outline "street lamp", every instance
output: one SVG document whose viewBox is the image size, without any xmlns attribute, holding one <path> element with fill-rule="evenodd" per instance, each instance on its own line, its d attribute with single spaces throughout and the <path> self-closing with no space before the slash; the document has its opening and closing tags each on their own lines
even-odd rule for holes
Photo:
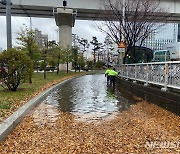
<svg viewBox="0 0 180 154">
<path fill-rule="evenodd" d="M 122 15 L 122 23 L 124 27 L 125 25 L 125 0 L 123 0 L 123 5 L 122 12 L 123 10 Z M 124 35 L 122 33 L 122 41 L 124 41 Z"/>
</svg>

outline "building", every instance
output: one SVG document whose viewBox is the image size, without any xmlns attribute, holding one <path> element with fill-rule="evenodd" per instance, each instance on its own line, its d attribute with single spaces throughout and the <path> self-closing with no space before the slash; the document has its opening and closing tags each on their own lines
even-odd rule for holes
<svg viewBox="0 0 180 154">
<path fill-rule="evenodd" d="M 135 56 L 134 54 L 136 61 L 136 63 L 147 63 L 152 61 L 153 57 L 153 51 L 150 49 L 149 48 L 136 46 L 135 49 Z M 130 64 L 135 62 L 134 61 L 132 57 L 132 51 L 134 50 L 133 47 L 131 51 L 131 48 L 127 56 L 126 60 L 126 64 Z"/>
<path fill-rule="evenodd" d="M 48 35 L 46 34 L 42 34 L 41 39 L 41 46 L 45 47 L 47 45 L 48 39 Z"/>
<path fill-rule="evenodd" d="M 167 44 L 177 42 L 179 40 L 180 42 L 180 33 L 178 35 L 178 31 L 180 32 L 180 25 L 179 25 L 176 23 L 169 23 L 159 28 L 155 31 L 152 33 L 151 34 L 144 42 L 142 46 L 145 47 L 152 49 L 153 51 L 158 50 L 162 50 L 164 45 Z"/>
<path fill-rule="evenodd" d="M 42 34 L 42 32 L 37 29 L 35 29 L 35 40 L 37 44 L 41 47 L 45 47 L 47 45 L 48 41 L 48 35 L 44 34 Z"/>
</svg>

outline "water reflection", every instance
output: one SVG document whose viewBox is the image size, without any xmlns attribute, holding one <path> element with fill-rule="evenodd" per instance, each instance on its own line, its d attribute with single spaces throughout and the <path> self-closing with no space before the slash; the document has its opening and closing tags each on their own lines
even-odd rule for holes
<svg viewBox="0 0 180 154">
<path fill-rule="evenodd" d="M 77 119 L 80 120 L 85 120 L 87 121 L 103 119 L 108 117 L 113 116 L 120 111 L 124 110 L 128 108 L 130 104 L 128 100 L 122 96 L 122 94 L 117 91 L 116 88 L 107 87 L 106 82 L 106 78 L 102 75 L 87 75 L 72 80 L 64 84 L 58 89 L 52 92 L 43 102 L 54 107 L 55 108 L 63 112 L 69 112 L 75 115 L 76 115 Z"/>
</svg>

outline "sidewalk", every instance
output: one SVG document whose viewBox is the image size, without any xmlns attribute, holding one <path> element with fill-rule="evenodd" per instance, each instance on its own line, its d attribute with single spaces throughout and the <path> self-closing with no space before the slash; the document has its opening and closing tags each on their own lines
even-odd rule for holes
<svg viewBox="0 0 180 154">
<path fill-rule="evenodd" d="M 179 125 L 180 117 L 177 116 L 155 105 L 144 102 L 140 102 L 137 104 L 132 106 L 130 109 L 119 114 L 115 119 L 111 120 L 87 123 L 76 121 L 74 116 L 69 113 L 61 112 L 52 122 L 52 117 L 47 115 L 49 110 L 47 106 L 38 106 L 33 113 L 26 117 L 20 125 L 8 136 L 7 140 L 0 144 L 0 154 L 23 153 L 45 153 L 49 154 L 64 153 L 74 154 L 83 153 L 116 153 L 120 154 L 129 153 L 171 153 L 175 154 L 180 152 L 180 147 L 177 147 L 180 137 L 180 129 Z M 173 141 L 175 145 L 173 149 L 166 146 L 163 148 L 158 148 L 159 145 L 153 146 L 153 143 L 157 143 L 161 143 Z M 46 114 L 37 114 L 40 110 L 44 110 Z"/>
</svg>

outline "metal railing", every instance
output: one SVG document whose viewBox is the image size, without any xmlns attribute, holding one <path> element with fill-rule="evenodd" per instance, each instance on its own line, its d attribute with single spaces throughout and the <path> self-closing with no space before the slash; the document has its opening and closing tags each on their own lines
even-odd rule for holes
<svg viewBox="0 0 180 154">
<path fill-rule="evenodd" d="M 140 81 L 145 83 L 146 84 L 144 85 L 153 84 L 161 86 L 165 91 L 169 86 L 169 88 L 180 89 L 180 61 L 171 61 L 167 62 L 160 62 L 146 63 L 130 64 L 120 65 L 119 68 L 120 73 L 119 76 L 127 79 L 131 79 L 135 81 Z"/>
</svg>

